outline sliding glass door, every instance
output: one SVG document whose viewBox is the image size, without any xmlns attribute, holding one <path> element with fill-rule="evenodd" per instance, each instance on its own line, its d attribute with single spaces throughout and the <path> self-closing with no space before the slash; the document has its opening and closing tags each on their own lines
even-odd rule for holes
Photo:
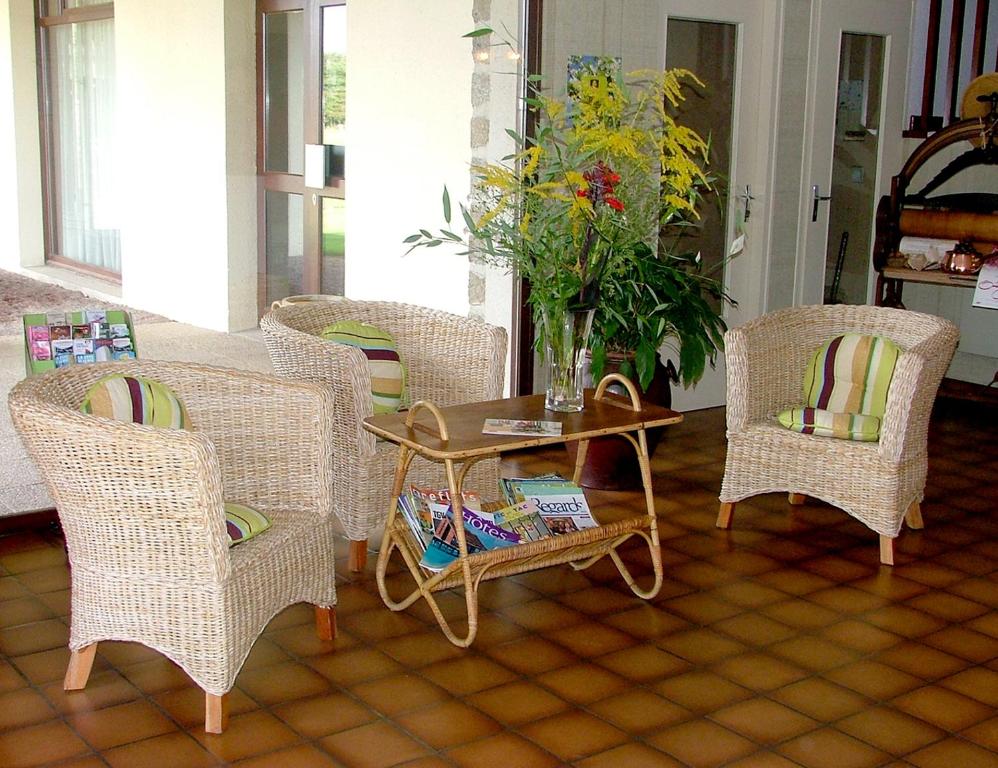
<svg viewBox="0 0 998 768">
<path fill-rule="evenodd" d="M 258 5 L 258 158 L 260 234 L 259 283 L 259 308 L 262 314 L 274 300 L 301 293 L 343 294 L 344 281 L 345 233 L 344 229 L 345 171 L 346 6 L 344 0 L 259 0 Z"/>
</svg>

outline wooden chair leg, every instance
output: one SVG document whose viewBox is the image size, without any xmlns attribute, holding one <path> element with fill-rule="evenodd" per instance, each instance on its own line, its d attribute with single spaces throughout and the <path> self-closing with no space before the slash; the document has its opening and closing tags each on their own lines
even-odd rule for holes
<svg viewBox="0 0 998 768">
<path fill-rule="evenodd" d="M 229 698 L 228 694 L 217 695 L 205 693 L 205 730 L 207 733 L 220 734 L 224 731 L 228 723 L 229 705 Z"/>
<path fill-rule="evenodd" d="M 880 545 L 880 560 L 882 564 L 892 566 L 894 565 L 894 551 L 893 547 L 894 543 L 894 538 L 883 535 L 879 535 Z"/>
<path fill-rule="evenodd" d="M 350 572 L 359 572 L 365 570 L 367 559 L 367 539 L 359 541 L 351 540 L 349 550 L 348 565 Z"/>
<path fill-rule="evenodd" d="M 64 690 L 79 690 L 85 687 L 91 671 L 98 643 L 93 643 L 75 651 L 71 651 L 71 655 L 64 681 Z"/>
<path fill-rule="evenodd" d="M 921 513 L 919 502 L 915 501 L 908 508 L 905 514 L 905 520 L 909 528 L 915 530 L 919 530 L 924 528 L 924 524 Z"/>
<path fill-rule="evenodd" d="M 727 529 L 731 528 L 733 513 L 737 502 L 721 502 L 718 515 L 716 522 L 716 527 L 723 529 Z"/>
<path fill-rule="evenodd" d="M 790 505 L 797 506 L 805 504 L 807 497 L 805 494 L 794 493 L 792 492 L 788 494 L 788 501 Z"/>
<path fill-rule="evenodd" d="M 318 636 L 321 640 L 328 641 L 335 639 L 337 632 L 335 607 L 331 606 L 325 606 L 315 605 L 315 611 L 316 627 Z"/>
</svg>

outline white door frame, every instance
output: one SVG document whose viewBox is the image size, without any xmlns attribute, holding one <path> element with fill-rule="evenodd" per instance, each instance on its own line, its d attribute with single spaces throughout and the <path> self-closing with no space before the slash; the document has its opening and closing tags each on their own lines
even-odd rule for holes
<svg viewBox="0 0 998 768">
<path fill-rule="evenodd" d="M 814 0 L 811 19 L 811 50 L 809 54 L 804 145 L 794 289 L 795 305 L 823 303 L 824 294 L 826 250 L 829 219 L 829 205 L 819 205 L 818 221 L 812 222 L 813 201 L 812 186 L 818 185 L 823 195 L 831 188 L 835 114 L 838 90 L 838 62 L 842 32 L 883 35 L 885 39 L 881 113 L 875 201 L 890 191 L 890 179 L 903 164 L 904 152 L 901 138 L 907 94 L 908 57 L 915 0 Z M 867 303 L 873 303 L 875 276 L 871 268 L 867 291 Z M 901 29 L 900 20 L 906 11 L 908 23 Z M 870 222 L 873 227 L 876 211 L 870 211 Z"/>
<path fill-rule="evenodd" d="M 725 319 L 729 328 L 758 316 L 765 310 L 771 231 L 771 219 L 781 52 L 783 0 L 746 0 L 736 3 L 725 0 L 661 0 L 663 16 L 735 24 L 738 31 L 732 158 L 733 177 L 729 180 L 729 196 L 726 217 L 728 247 L 736 237 L 736 221 L 742 218 L 745 202 L 738 194 L 751 184 L 751 216 L 745 224 L 746 250 L 730 262 L 725 272 L 725 288 L 738 304 L 725 310 Z M 720 405 L 725 402 L 726 373 L 723 354 L 718 356 L 716 371 L 708 369 L 700 383 L 691 390 L 673 387 L 672 404 L 678 410 L 692 410 Z"/>
</svg>

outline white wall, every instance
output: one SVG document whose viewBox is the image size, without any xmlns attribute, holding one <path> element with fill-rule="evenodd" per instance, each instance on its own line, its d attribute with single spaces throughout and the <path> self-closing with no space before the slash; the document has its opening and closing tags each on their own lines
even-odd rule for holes
<svg viewBox="0 0 998 768">
<path fill-rule="evenodd" d="M 473 29 L 470 0 L 435 0 L 431 3 L 417 3 L 410 0 L 383 0 L 350 3 L 347 16 L 347 58 L 348 62 L 346 184 L 346 294 L 352 298 L 407 301 L 462 314 L 468 314 L 468 258 L 441 249 L 419 250 L 404 257 L 403 238 L 421 228 L 434 229 L 442 225 L 441 192 L 446 183 L 455 205 L 466 198 L 469 187 L 472 43 L 461 36 Z"/>
<path fill-rule="evenodd" d="M 118 112 L 119 191 L 121 195 L 122 298 L 126 303 L 196 325 L 219 330 L 234 330 L 255 326 L 256 259 L 254 42 L 253 3 L 232 0 L 166 0 L 152 4 L 144 0 L 115 0 L 115 27 Z"/>
<path fill-rule="evenodd" d="M 34 266 L 42 263 L 44 258 L 39 136 L 37 116 L 37 81 L 35 43 L 34 8 L 31 0 L 3 0 L 0 4 L 0 268 L 16 271 L 23 266 Z"/>
</svg>

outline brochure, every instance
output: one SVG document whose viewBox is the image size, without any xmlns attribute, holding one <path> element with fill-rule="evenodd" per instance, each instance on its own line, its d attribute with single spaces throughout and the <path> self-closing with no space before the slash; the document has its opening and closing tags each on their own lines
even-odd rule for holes
<svg viewBox="0 0 998 768">
<path fill-rule="evenodd" d="M 521 478 L 503 479 L 502 484 L 506 494 L 514 503 L 531 502 L 536 506 L 539 516 L 553 535 L 557 535 L 599 526 L 592 514 L 582 488 L 557 476 L 545 476 L 536 478 Z"/>
<path fill-rule="evenodd" d="M 493 512 L 493 518 L 496 524 L 519 535 L 521 541 L 535 541 L 551 536 L 551 531 L 540 515 L 535 504 L 531 501 L 524 501 Z"/>
<path fill-rule="evenodd" d="M 467 550 L 469 554 L 486 550 L 515 545 L 519 540 L 518 536 L 498 526 L 466 507 L 462 510 Z M 457 536 L 452 517 L 452 511 L 449 507 L 446 514 L 439 522 L 419 564 L 430 571 L 439 571 L 457 559 L 459 555 Z"/>
<path fill-rule="evenodd" d="M 557 436 L 562 434 L 562 423 L 557 421 L 531 420 L 487 418 L 484 422 L 482 433 L 498 435 L 533 436 Z"/>
</svg>

